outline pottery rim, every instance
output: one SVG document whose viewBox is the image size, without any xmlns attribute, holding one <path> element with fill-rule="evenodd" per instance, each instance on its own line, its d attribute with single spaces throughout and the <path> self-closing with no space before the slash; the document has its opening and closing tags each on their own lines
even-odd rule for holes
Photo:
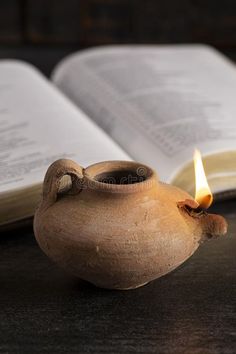
<svg viewBox="0 0 236 354">
<path fill-rule="evenodd" d="M 91 165 L 84 170 L 84 182 L 87 187 L 100 191 L 116 193 L 129 193 L 147 190 L 151 188 L 155 185 L 156 186 L 158 180 L 158 176 L 154 170 L 148 166 L 137 162 L 129 161 L 123 161 L 115 160 L 113 161 L 109 161 L 101 162 Z M 120 179 L 118 184 L 116 178 Z"/>
</svg>

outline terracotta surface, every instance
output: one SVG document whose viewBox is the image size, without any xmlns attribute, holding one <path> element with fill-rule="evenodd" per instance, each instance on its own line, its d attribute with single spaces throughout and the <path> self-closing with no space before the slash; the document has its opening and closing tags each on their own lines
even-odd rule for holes
<svg viewBox="0 0 236 354">
<path fill-rule="evenodd" d="M 42 200 L 35 214 L 34 225 L 35 236 L 42 250 L 57 263 L 80 278 L 88 281 L 100 287 L 118 289 L 125 289 L 136 288 L 161 276 L 173 270 L 191 256 L 203 240 L 225 234 L 227 230 L 227 224 L 223 217 L 198 210 L 198 205 L 189 194 L 173 186 L 159 182 L 156 174 L 151 168 L 135 162 L 115 161 L 101 162 L 84 169 L 71 160 L 58 160 L 50 166 L 45 176 Z M 65 175 L 70 175 L 72 184 L 67 192 L 60 192 L 60 180 Z"/>
</svg>

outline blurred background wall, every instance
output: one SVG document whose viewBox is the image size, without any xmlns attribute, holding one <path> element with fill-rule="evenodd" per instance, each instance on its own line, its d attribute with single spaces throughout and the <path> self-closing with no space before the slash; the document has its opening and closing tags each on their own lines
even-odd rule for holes
<svg viewBox="0 0 236 354">
<path fill-rule="evenodd" d="M 57 52 L 58 58 L 70 51 L 96 45 L 126 43 L 151 43 L 155 44 L 168 43 L 209 43 L 236 60 L 236 0 L 122 0 L 0 0 L 0 48 L 9 54 L 14 52 L 14 48 L 19 47 L 23 48 L 22 57 L 30 60 L 30 50 L 34 49 L 40 53 L 40 48 L 49 48 L 48 54 L 54 48 L 53 54 Z M 56 58 L 50 60 L 52 65 Z"/>
</svg>

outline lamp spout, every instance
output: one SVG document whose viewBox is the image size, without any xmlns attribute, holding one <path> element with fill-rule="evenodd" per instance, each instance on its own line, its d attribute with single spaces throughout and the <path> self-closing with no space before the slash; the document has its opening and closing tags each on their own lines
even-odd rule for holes
<svg viewBox="0 0 236 354">
<path fill-rule="evenodd" d="M 192 199 L 186 199 L 183 201 L 179 201 L 177 204 L 178 207 L 184 211 L 196 221 L 200 224 L 202 232 L 200 239 L 203 241 L 207 239 L 216 238 L 222 236 L 224 236 L 227 232 L 228 225 L 224 217 L 214 214 L 209 214 L 205 211 L 201 209 L 196 201 Z"/>
<path fill-rule="evenodd" d="M 200 218 L 203 230 L 203 238 L 207 239 L 214 238 L 215 238 L 226 235 L 228 226 L 226 220 L 222 216 L 214 214 L 207 214 L 207 213 Z"/>
</svg>

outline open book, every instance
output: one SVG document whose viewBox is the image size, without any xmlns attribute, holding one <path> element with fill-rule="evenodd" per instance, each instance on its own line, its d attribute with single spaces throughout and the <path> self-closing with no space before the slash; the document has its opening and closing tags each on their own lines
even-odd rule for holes
<svg viewBox="0 0 236 354">
<path fill-rule="evenodd" d="M 0 225 L 6 224 L 32 216 L 40 197 L 43 178 L 50 163 L 59 158 L 70 158 L 85 166 L 103 160 L 124 160 L 133 159 L 147 164 L 156 169 L 161 180 L 172 183 L 192 193 L 194 189 L 194 181 L 192 157 L 195 146 L 203 153 L 208 180 L 213 192 L 230 196 L 236 189 L 236 69 L 232 63 L 212 48 L 202 45 L 183 45 L 179 46 L 114 46 L 91 49 L 71 55 L 58 64 L 53 73 L 51 83 L 37 69 L 26 63 L 13 60 L 1 60 L 0 65 L 0 168 Z"/>
</svg>

